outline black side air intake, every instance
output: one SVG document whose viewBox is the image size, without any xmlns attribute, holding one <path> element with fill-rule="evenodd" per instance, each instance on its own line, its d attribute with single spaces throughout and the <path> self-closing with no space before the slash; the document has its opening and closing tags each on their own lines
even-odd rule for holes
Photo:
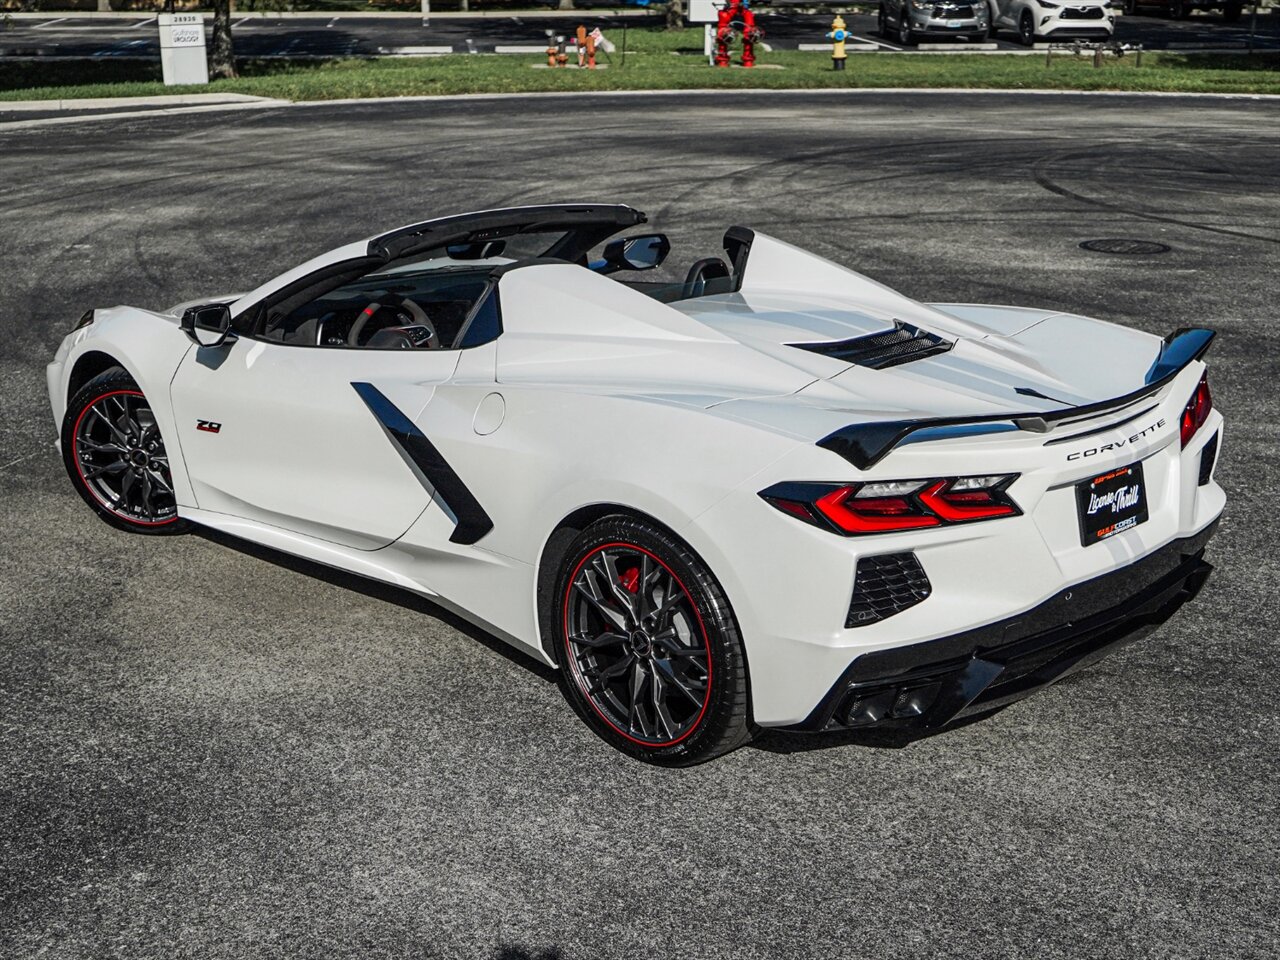
<svg viewBox="0 0 1280 960">
<path fill-rule="evenodd" d="M 845 627 L 850 628 L 863 626 L 881 621 L 921 602 L 931 594 L 931 584 L 914 553 L 908 552 L 860 558 L 857 564 L 854 588 Z"/>
<path fill-rule="evenodd" d="M 822 343 L 794 343 L 788 345 L 865 367 L 879 369 L 909 362 L 949 351 L 953 344 L 939 336 L 896 320 L 894 329 L 842 341 Z"/>
</svg>

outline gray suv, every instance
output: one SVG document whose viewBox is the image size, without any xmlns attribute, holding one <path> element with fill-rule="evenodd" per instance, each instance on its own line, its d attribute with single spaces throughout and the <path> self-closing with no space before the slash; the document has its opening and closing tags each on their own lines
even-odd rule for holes
<svg viewBox="0 0 1280 960">
<path fill-rule="evenodd" d="M 982 42 L 988 38 L 990 30 L 989 12 L 986 0 L 882 0 L 878 14 L 878 28 L 881 36 L 907 46 L 913 45 L 922 39 L 959 36 L 972 41 Z"/>
</svg>

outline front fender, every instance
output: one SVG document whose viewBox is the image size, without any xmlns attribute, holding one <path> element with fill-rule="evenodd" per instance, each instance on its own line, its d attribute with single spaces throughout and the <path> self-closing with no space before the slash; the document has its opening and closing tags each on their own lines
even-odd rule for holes
<svg viewBox="0 0 1280 960">
<path fill-rule="evenodd" d="M 61 343 L 46 371 L 49 394 L 55 429 L 60 436 L 73 381 L 81 362 L 95 362 L 90 355 L 101 354 L 110 358 L 130 375 L 148 399 L 170 456 L 170 468 L 178 508 L 196 506 L 181 449 L 181 431 L 173 416 L 170 385 L 180 363 L 192 346 L 173 318 L 132 307 L 122 306 L 96 310 L 93 322 L 69 334 Z"/>
</svg>

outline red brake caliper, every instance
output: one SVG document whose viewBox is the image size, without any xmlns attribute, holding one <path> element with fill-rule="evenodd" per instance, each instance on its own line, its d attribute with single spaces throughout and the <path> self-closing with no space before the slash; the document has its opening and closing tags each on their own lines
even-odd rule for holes
<svg viewBox="0 0 1280 960">
<path fill-rule="evenodd" d="M 636 566 L 625 571 L 619 578 L 625 589 L 632 593 L 637 593 L 639 584 L 640 573 Z"/>
</svg>

